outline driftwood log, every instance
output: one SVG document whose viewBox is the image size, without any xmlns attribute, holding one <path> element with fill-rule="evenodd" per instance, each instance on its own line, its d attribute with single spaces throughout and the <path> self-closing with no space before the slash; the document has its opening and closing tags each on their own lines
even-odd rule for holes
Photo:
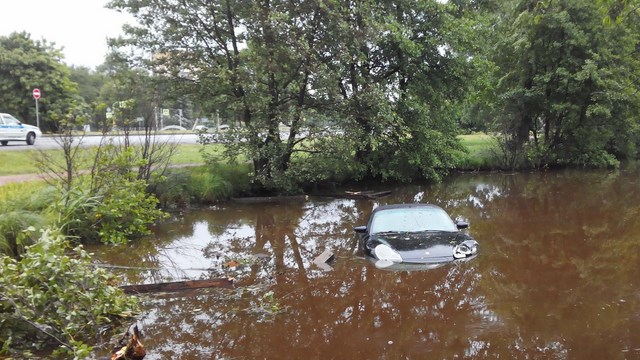
<svg viewBox="0 0 640 360">
<path fill-rule="evenodd" d="M 158 292 L 171 292 L 185 290 L 216 287 L 217 288 L 229 288 L 233 286 L 233 280 L 226 278 L 214 278 L 216 279 L 195 280 L 191 280 L 172 282 L 132 285 L 121 286 L 121 289 L 127 294 L 151 293 Z"/>
<path fill-rule="evenodd" d="M 316 194 L 313 196 L 330 197 L 338 198 L 359 199 L 375 199 L 390 195 L 393 192 L 389 191 L 345 191 L 344 193 L 326 194 Z"/>
</svg>

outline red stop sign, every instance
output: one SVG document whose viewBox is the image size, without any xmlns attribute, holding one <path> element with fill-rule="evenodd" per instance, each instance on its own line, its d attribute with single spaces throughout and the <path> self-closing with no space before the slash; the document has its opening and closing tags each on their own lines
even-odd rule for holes
<svg viewBox="0 0 640 360">
<path fill-rule="evenodd" d="M 40 90 L 38 88 L 34 88 L 36 89 L 33 89 L 33 98 L 35 99 L 39 99 L 41 96 Z"/>
</svg>

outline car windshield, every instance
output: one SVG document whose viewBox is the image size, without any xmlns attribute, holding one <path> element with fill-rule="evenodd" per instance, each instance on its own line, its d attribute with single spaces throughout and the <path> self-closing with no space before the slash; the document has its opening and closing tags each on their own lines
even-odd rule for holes
<svg viewBox="0 0 640 360">
<path fill-rule="evenodd" d="M 445 211 L 438 208 L 428 208 L 405 208 L 381 210 L 375 213 L 371 223 L 370 234 L 386 232 L 407 232 L 430 231 L 457 231 L 457 227 Z"/>
</svg>

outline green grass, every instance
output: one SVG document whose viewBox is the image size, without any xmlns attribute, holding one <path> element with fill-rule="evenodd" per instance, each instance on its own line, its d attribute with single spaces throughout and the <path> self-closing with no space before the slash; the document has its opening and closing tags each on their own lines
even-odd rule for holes
<svg viewBox="0 0 640 360">
<path fill-rule="evenodd" d="M 36 158 L 38 155 L 38 151 L 34 150 L 28 150 L 26 151 L 4 151 L 0 152 L 0 176 L 37 173 L 39 172 L 36 166 Z M 57 150 L 52 150 L 50 151 L 54 152 Z"/>
<path fill-rule="evenodd" d="M 189 145 L 179 145 L 176 152 L 172 158 L 171 163 L 174 164 L 196 164 L 203 163 L 203 158 L 199 151 L 202 149 L 202 145 L 194 144 Z"/>
<path fill-rule="evenodd" d="M 468 153 L 459 167 L 460 170 L 471 170 L 494 169 L 499 167 L 493 153 L 496 143 L 494 138 L 490 135 L 483 133 L 474 133 L 476 134 L 462 135 L 458 137 L 461 141 L 463 145 L 468 151 Z"/>
<path fill-rule="evenodd" d="M 476 134 L 464 135 L 459 135 L 458 138 L 461 139 L 462 143 L 468 150 L 470 156 L 478 156 L 484 153 L 488 152 L 491 146 L 495 141 L 490 135 L 482 133 L 474 133 Z"/>
<path fill-rule="evenodd" d="M 4 151 L 0 152 L 0 176 L 18 175 L 25 174 L 35 174 L 40 172 L 37 166 L 37 160 L 40 156 L 39 150 L 28 150 L 26 151 Z M 179 145 L 176 153 L 171 160 L 171 164 L 200 164 L 204 162 L 200 153 L 201 145 L 189 144 L 191 145 Z M 56 149 L 52 150 L 45 150 L 46 153 L 58 157 L 62 160 L 62 151 Z M 218 146 L 222 149 L 222 145 L 211 145 Z M 88 149 L 82 149 L 85 151 L 91 151 Z"/>
<path fill-rule="evenodd" d="M 25 151 L 0 151 L 0 176 L 27 174 L 33 174 L 40 173 L 36 165 L 36 160 L 39 156 L 39 151 L 35 150 L 29 150 Z M 469 151 L 468 158 L 463 167 L 478 168 L 487 163 L 491 147 L 494 140 L 490 135 L 478 133 L 469 135 L 460 135 L 461 142 Z M 173 165 L 184 164 L 201 164 L 204 162 L 200 151 L 203 146 L 196 144 L 190 144 L 186 145 L 179 145 L 171 161 Z M 215 144 L 211 144 L 209 152 L 222 153 L 223 145 Z M 61 157 L 61 150 L 45 150 L 45 152 Z"/>
</svg>

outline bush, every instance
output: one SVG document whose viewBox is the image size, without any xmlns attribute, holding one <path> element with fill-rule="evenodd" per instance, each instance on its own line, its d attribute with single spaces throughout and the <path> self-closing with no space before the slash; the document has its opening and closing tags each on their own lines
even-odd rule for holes
<svg viewBox="0 0 640 360">
<path fill-rule="evenodd" d="M 166 217 L 166 213 L 157 208 L 158 200 L 155 196 L 146 193 L 146 182 L 139 180 L 124 180 L 106 195 L 95 209 L 95 213 L 92 215 L 98 230 L 98 235 L 102 243 L 121 244 L 125 243 L 132 239 L 147 235 L 151 233 L 149 226 L 158 220 Z"/>
<path fill-rule="evenodd" d="M 125 296 L 122 290 L 110 284 L 116 283 L 114 276 L 102 269 L 96 269 L 91 262 L 91 256 L 80 246 L 73 249 L 71 254 L 67 254 L 69 244 L 66 238 L 54 230 L 45 230 L 35 244 L 28 247 L 22 259 L 18 260 L 5 256 L 0 259 L 2 267 L 0 274 L 0 336 L 3 345 L 0 353 L 25 356 L 26 348 L 53 346 L 59 347 L 57 352 L 80 358 L 87 356 L 92 349 L 86 343 L 95 343 L 96 337 L 107 326 L 117 325 L 116 321 L 131 317 L 134 312 L 138 311 L 138 304 L 136 298 Z"/>
<path fill-rule="evenodd" d="M 58 215 L 57 226 L 67 235 L 76 239 L 80 242 L 85 242 L 99 241 L 106 244 L 122 244 L 134 239 L 150 234 L 149 225 L 167 215 L 157 207 L 158 201 L 154 195 L 146 194 L 146 183 L 142 180 L 131 180 L 126 177 L 121 177 L 119 182 L 112 182 L 109 187 L 105 187 L 105 192 L 96 192 L 89 189 L 84 183 L 78 182 L 68 191 L 62 190 L 60 199 L 52 205 L 51 212 Z"/>
</svg>

